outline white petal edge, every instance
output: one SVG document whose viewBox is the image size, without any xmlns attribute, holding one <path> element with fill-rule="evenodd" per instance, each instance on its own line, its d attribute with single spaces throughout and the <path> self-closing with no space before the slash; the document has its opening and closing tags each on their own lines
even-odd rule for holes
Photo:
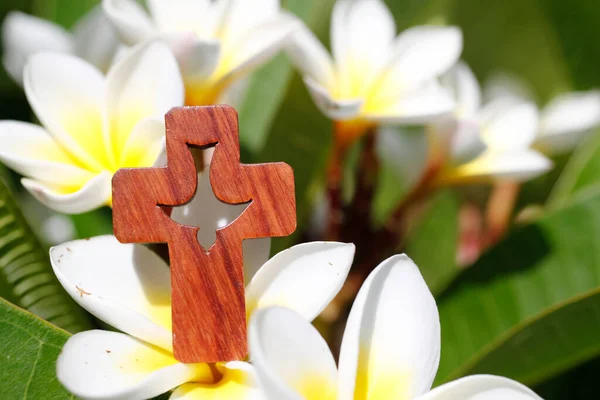
<svg viewBox="0 0 600 400">
<path fill-rule="evenodd" d="M 317 107 L 329 118 L 333 120 L 348 120 L 358 116 L 364 101 L 363 99 L 335 100 L 329 93 L 326 88 L 321 85 L 308 76 L 304 77 L 304 81 Z"/>
<path fill-rule="evenodd" d="M 390 166 L 399 177 L 408 185 L 412 185 L 421 175 L 425 168 L 427 160 L 428 144 L 427 135 L 421 130 L 415 132 L 395 126 L 385 126 L 380 128 L 376 137 L 376 149 L 378 156 Z"/>
<path fill-rule="evenodd" d="M 339 0 L 334 7 L 332 18 L 332 46 L 336 63 L 342 76 L 342 85 L 347 84 L 346 79 L 350 70 L 359 65 L 366 69 L 364 79 L 366 85 L 382 67 L 386 61 L 396 32 L 396 28 L 393 16 L 383 1 L 379 0 Z"/>
<path fill-rule="evenodd" d="M 74 45 L 74 53 L 91 63 L 104 72 L 108 71 L 111 64 L 120 45 L 116 30 L 108 19 L 101 6 L 98 5 L 85 15 L 78 21 L 73 29 Z"/>
<path fill-rule="evenodd" d="M 539 133 L 536 142 L 540 147 L 554 154 L 570 150 L 576 145 L 585 133 L 589 130 L 600 124 L 600 91 L 590 91 L 588 92 L 574 92 L 561 95 L 552 100 L 541 112 Z"/>
<path fill-rule="evenodd" d="M 488 123 L 482 126 L 482 138 L 489 148 L 495 151 L 503 151 L 524 149 L 530 146 L 535 139 L 538 128 L 538 121 L 539 119 L 537 106 L 533 103 L 529 102 L 524 102 L 507 107 L 490 119 Z"/>
<path fill-rule="evenodd" d="M 165 123 L 163 118 L 145 118 L 135 125 L 123 149 L 121 167 L 127 168 L 148 167 L 152 166 L 155 161 L 162 151 L 165 140 Z"/>
<path fill-rule="evenodd" d="M 355 300 L 348 318 L 340 351 L 338 397 L 341 400 L 353 399 L 356 391 L 374 397 L 384 395 L 394 398 L 413 398 L 429 390 L 437 371 L 440 354 L 440 326 L 438 310 L 434 299 L 416 265 L 405 255 L 395 255 L 382 262 L 369 276 L 361 288 Z"/>
<path fill-rule="evenodd" d="M 120 244 L 113 235 L 107 235 L 84 240 L 78 240 L 51 247 L 50 258 L 53 269 L 58 279 L 69 295 L 80 305 L 98 318 L 118 329 L 131 335 L 167 350 L 171 350 L 172 346 L 171 330 L 170 272 L 168 267 L 160 257 L 142 245 Z"/>
<path fill-rule="evenodd" d="M 459 62 L 447 73 L 441 79 L 442 85 L 450 90 L 453 94 L 456 104 L 455 114 L 459 119 L 472 118 L 481 106 L 481 90 L 478 82 L 472 70 L 463 62 Z"/>
<path fill-rule="evenodd" d="M 489 375 L 472 375 L 447 383 L 436 388 L 415 400 L 454 400 L 456 399 L 467 400 L 542 400 L 537 394 L 525 386 L 513 380 L 504 377 Z"/>
<path fill-rule="evenodd" d="M 79 190 L 75 192 L 67 194 L 63 194 L 59 192 L 53 187 L 31 179 L 24 178 L 20 181 L 26 189 L 39 201 L 46 206 L 58 212 L 69 214 L 78 214 L 90 211 L 108 204 L 111 198 L 111 180 L 112 176 L 108 171 L 103 171 L 90 180 Z"/>
<path fill-rule="evenodd" d="M 94 66 L 75 56 L 66 54 L 43 52 L 31 56 L 24 71 L 24 86 L 28 101 L 41 123 L 61 145 L 90 169 L 98 171 L 104 167 L 102 161 L 106 155 L 103 136 L 101 111 L 105 80 L 103 74 Z"/>
<path fill-rule="evenodd" d="M 301 25 L 298 19 L 291 14 L 281 12 L 276 18 L 263 23 L 247 32 L 246 31 L 245 37 L 236 43 L 235 48 L 228 51 L 234 52 L 232 64 L 229 71 L 221 78 L 226 80 L 241 76 L 266 62 L 276 54 L 285 44 L 292 33 L 298 29 Z"/>
<path fill-rule="evenodd" d="M 144 10 L 141 5 L 132 0 L 103 0 L 102 6 L 107 16 L 119 34 L 122 40 L 128 45 L 134 45 L 144 40 L 149 38 L 157 33 L 156 28 Z"/>
<path fill-rule="evenodd" d="M 287 53 L 296 67 L 301 71 L 303 75 L 306 75 L 324 87 L 328 87 L 333 84 L 334 77 L 333 60 L 323 45 L 312 32 L 305 26 L 302 27 L 292 34 L 286 48 Z"/>
<path fill-rule="evenodd" d="M 437 122 L 451 115 L 452 111 L 454 110 L 455 104 L 448 90 L 444 88 L 436 81 L 431 81 L 421 87 L 403 95 L 395 101 L 386 106 L 380 107 L 376 109 L 368 109 L 363 112 L 364 118 L 382 124 L 397 124 L 406 125 L 425 124 Z"/>
<path fill-rule="evenodd" d="M 459 59 L 462 49 L 462 33 L 459 27 L 447 27 L 419 26 L 403 32 L 398 38 L 394 46 L 394 53 L 385 73 L 385 77 L 382 81 L 383 92 L 390 94 L 384 97 L 393 96 L 391 89 L 406 87 L 411 88 L 438 77 L 448 71 Z"/>
<path fill-rule="evenodd" d="M 70 158 L 64 151 L 53 139 L 48 132 L 39 126 L 21 121 L 0 121 L 0 161 L 12 169 L 25 176 L 45 183 L 68 186 L 81 186 L 94 177 L 94 174 L 75 165 Z"/>
<path fill-rule="evenodd" d="M 131 134 L 135 125 L 144 118 L 153 117 L 164 119 L 165 113 L 173 107 L 183 105 L 184 97 L 184 87 L 177 62 L 171 50 L 165 42 L 158 40 L 152 40 L 134 47 L 108 72 L 106 86 L 106 104 L 107 120 L 111 122 L 111 140 L 116 144 L 116 148 L 122 150 Z"/>
<path fill-rule="evenodd" d="M 539 176 L 550 170 L 553 166 L 552 161 L 537 151 L 526 149 L 527 150 L 500 152 L 499 153 L 491 152 L 486 152 L 472 161 L 464 165 L 458 167 L 450 174 L 450 181 L 466 182 L 473 181 L 485 181 L 501 179 L 511 180 L 521 182 L 529 180 Z"/>
<path fill-rule="evenodd" d="M 333 398 L 337 376 L 335 361 L 325 341 L 314 327 L 300 315 L 291 310 L 280 307 L 270 307 L 256 312 L 251 318 L 249 328 L 249 337 L 250 359 L 256 369 L 259 382 L 267 398 L 272 399 L 300 400 L 307 398 L 309 394 L 316 395 L 326 399 Z"/>
<path fill-rule="evenodd" d="M 171 354 L 151 346 L 128 335 L 115 332 L 93 330 L 80 333 L 70 337 L 64 346 L 57 362 L 57 377 L 67 390 L 79 397 L 89 399 L 143 399 L 152 398 L 195 378 L 198 366 L 179 363 L 174 360 Z"/>
<path fill-rule="evenodd" d="M 48 51 L 69 53 L 73 51 L 73 39 L 71 34 L 58 25 L 46 20 L 29 15 L 16 11 L 12 11 L 7 14 L 2 24 L 3 64 L 6 70 L 12 78 L 19 84 L 23 85 L 23 70 L 30 56 L 41 51 Z"/>
<path fill-rule="evenodd" d="M 336 242 L 309 242 L 294 246 L 277 254 L 264 264 L 254 276 L 246 290 L 247 313 L 250 313 L 258 309 L 273 306 L 282 306 L 292 309 L 310 321 L 317 317 L 341 289 L 351 266 L 355 251 L 355 245 Z"/>
</svg>

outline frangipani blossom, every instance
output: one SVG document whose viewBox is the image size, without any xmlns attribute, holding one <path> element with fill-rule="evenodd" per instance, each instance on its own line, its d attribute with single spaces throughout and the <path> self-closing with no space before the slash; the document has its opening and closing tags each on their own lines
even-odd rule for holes
<svg viewBox="0 0 600 400">
<path fill-rule="evenodd" d="M 111 68 L 106 77 L 92 65 L 71 55 L 55 53 L 40 53 L 31 57 L 25 69 L 24 84 L 27 97 L 42 126 L 16 121 L 0 121 L 0 161 L 26 177 L 21 182 L 38 200 L 54 210 L 65 213 L 81 213 L 111 203 L 111 179 L 114 172 L 123 167 L 142 167 L 151 166 L 163 147 L 164 133 L 164 115 L 170 108 L 183 104 L 184 90 L 177 64 L 167 45 L 156 40 L 131 49 Z"/>
<path fill-rule="evenodd" d="M 16 11 L 10 12 L 5 18 L 2 28 L 3 50 L 3 65 L 10 76 L 19 84 L 23 85 L 23 70 L 30 56 L 40 52 L 47 52 L 72 53 L 91 63 L 104 72 L 108 70 L 111 63 L 119 46 L 119 42 L 116 33 L 99 6 L 93 9 L 76 23 L 71 34 L 60 26 L 49 21 Z"/>
<path fill-rule="evenodd" d="M 443 179 L 451 181 L 470 181 L 504 179 L 523 181 L 533 178 L 549 170 L 552 166 L 552 162 L 542 154 L 532 148 L 539 125 L 539 116 L 536 104 L 523 100 L 519 101 L 503 97 L 497 98 L 482 107 L 480 88 L 475 76 L 466 64 L 460 63 L 448 73 L 443 82 L 453 91 L 457 106 L 455 113 L 454 126 L 451 130 L 449 164 Z M 449 132 L 440 132 L 441 136 Z"/>
<path fill-rule="evenodd" d="M 288 37 L 299 25 L 296 18 L 280 10 L 279 0 L 216 0 L 147 0 L 150 16 L 134 0 L 103 0 L 103 7 L 126 44 L 135 44 L 154 36 L 159 35 L 168 41 L 179 62 L 186 86 L 186 105 L 203 105 L 216 103 L 233 82 L 267 61 L 282 47 Z"/>
<path fill-rule="evenodd" d="M 431 390 L 431 386 L 437 371 L 440 354 L 440 329 L 438 312 L 435 301 L 415 264 L 404 254 L 387 259 L 373 271 L 362 286 L 352 307 L 343 337 L 338 368 L 325 341 L 311 324 L 292 310 L 276 307 L 260 310 L 252 318 L 249 333 L 251 360 L 255 366 L 259 382 L 269 400 L 283 400 L 319 399 L 326 400 L 406 400 L 410 399 L 429 400 L 515 400 L 540 399 L 530 389 L 510 379 L 488 375 L 475 375 L 456 380 Z"/>
<path fill-rule="evenodd" d="M 590 90 L 564 93 L 555 97 L 539 111 L 539 126 L 533 146 L 548 155 L 555 155 L 570 151 L 582 140 L 585 135 L 600 124 L 600 90 Z M 484 96 L 493 99 L 502 99 L 506 101 L 533 101 L 531 91 L 525 83 L 513 76 L 506 74 L 493 76 L 486 84 L 484 90 Z"/>
<path fill-rule="evenodd" d="M 68 390 L 79 397 L 99 399 L 137 399 L 150 398 L 177 387 L 171 398 L 178 399 L 253 399 L 263 398 L 255 382 L 253 367 L 245 362 L 206 364 L 181 364 L 172 355 L 170 276 L 169 268 L 161 258 L 142 245 L 121 244 L 111 235 L 68 243 L 52 248 L 50 254 L 54 271 L 65 289 L 85 309 L 123 333 L 96 330 L 76 334 L 67 342 L 58 360 L 57 377 Z M 268 253 L 263 251 L 264 244 L 257 240 L 247 240 L 244 247 L 244 269 L 250 282 L 246 290 L 248 316 L 260 308 L 276 305 L 290 307 L 309 320 L 314 319 L 339 291 L 348 273 L 354 254 L 354 245 L 331 242 L 315 242 L 302 244 L 281 252 L 267 261 Z M 200 173 L 197 200 L 181 208 L 178 217 L 178 222 L 190 225 L 200 221 L 204 222 L 201 231 L 210 231 L 232 221 L 239 213 L 239 209 L 217 205 L 206 175 Z M 263 265 L 256 274 L 256 264 Z"/>
<path fill-rule="evenodd" d="M 332 58 L 314 35 L 306 27 L 294 34 L 288 52 L 296 65 L 304 75 L 305 82 L 317 106 L 331 119 L 345 121 L 351 120 L 366 123 L 421 123 L 451 112 L 453 107 L 452 99 L 444 88 L 439 85 L 437 78 L 451 68 L 457 60 L 462 50 L 462 33 L 457 27 L 419 26 L 407 30 L 396 37 L 396 26 L 390 11 L 381 0 L 338 0 L 334 6 L 331 30 Z"/>
</svg>

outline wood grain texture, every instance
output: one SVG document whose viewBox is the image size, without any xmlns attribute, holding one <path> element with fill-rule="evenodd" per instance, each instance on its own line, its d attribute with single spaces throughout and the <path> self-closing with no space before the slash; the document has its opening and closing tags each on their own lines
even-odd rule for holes
<svg viewBox="0 0 600 400">
<path fill-rule="evenodd" d="M 160 168 L 121 169 L 113 176 L 113 219 L 115 236 L 123 243 L 168 243 L 171 264 L 173 346 L 176 359 L 185 363 L 242 360 L 247 354 L 246 321 L 242 249 L 242 239 L 289 235 L 296 229 L 296 210 L 293 171 L 286 163 L 276 163 L 247 165 L 240 162 L 237 112 L 228 106 L 174 108 L 166 116 L 166 134 L 167 166 Z M 221 201 L 231 204 L 250 203 L 240 216 L 227 226 L 217 230 L 215 243 L 206 251 L 197 240 L 198 227 L 185 226 L 172 221 L 163 207 L 183 205 L 191 201 L 196 192 L 197 176 L 193 158 L 188 146 L 215 147 L 210 170 L 210 182 L 215 196 Z"/>
</svg>

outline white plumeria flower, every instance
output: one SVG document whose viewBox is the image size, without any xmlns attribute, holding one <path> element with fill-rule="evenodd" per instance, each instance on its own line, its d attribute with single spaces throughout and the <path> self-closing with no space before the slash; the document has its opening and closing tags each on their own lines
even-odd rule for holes
<svg viewBox="0 0 600 400">
<path fill-rule="evenodd" d="M 530 389 L 510 379 L 487 375 L 475 375 L 460 379 L 430 390 L 438 368 L 440 353 L 440 328 L 438 311 L 434 300 L 416 265 L 406 255 L 397 255 L 386 260 L 373 271 L 362 286 L 352 307 L 343 337 L 338 368 L 325 341 L 311 324 L 293 311 L 277 307 L 260 310 L 251 318 L 249 334 L 251 359 L 256 369 L 258 380 L 269 400 L 299 400 L 303 399 L 342 400 L 360 399 L 371 400 L 461 400 L 540 399 Z"/>
<path fill-rule="evenodd" d="M 552 166 L 552 162 L 533 147 L 539 125 L 539 117 L 536 105 L 529 101 L 503 96 L 495 99 L 482 107 L 480 88 L 475 76 L 465 64 L 459 63 L 448 74 L 442 82 L 453 91 L 456 102 L 455 119 L 450 140 L 449 168 L 445 172 L 444 180 L 455 181 L 501 180 L 525 181 L 536 177 L 548 171 Z"/>
<path fill-rule="evenodd" d="M 110 70 L 106 78 L 92 65 L 71 55 L 54 53 L 40 53 L 32 56 L 25 69 L 24 84 L 28 100 L 43 127 L 19 121 L 0 121 L 0 161 L 24 176 L 22 183 L 38 200 L 54 210 L 65 213 L 81 213 L 111 203 L 111 179 L 114 172 L 123 167 L 142 167 L 151 166 L 162 149 L 164 137 L 164 115 L 171 107 L 183 104 L 184 90 L 177 64 L 167 44 L 155 41 L 132 48 Z"/>
<path fill-rule="evenodd" d="M 600 91 L 596 90 L 563 93 L 557 96 L 540 110 L 539 126 L 533 146 L 548 155 L 556 155 L 573 150 L 585 135 L 600 124 Z M 484 96 L 494 100 L 501 99 L 506 102 L 533 101 L 532 91 L 526 84 L 516 77 L 506 74 L 499 74 L 492 77 L 486 84 L 484 90 Z"/>
<path fill-rule="evenodd" d="M 255 399 L 263 398 L 255 383 L 252 365 L 242 362 L 207 364 L 181 364 L 172 355 L 170 270 L 162 259 L 142 245 L 121 244 L 111 235 L 68 243 L 52 248 L 50 254 L 54 272 L 65 289 L 78 303 L 95 316 L 124 333 L 95 330 L 76 334 L 68 340 L 59 358 L 57 368 L 58 379 L 67 389 L 78 397 L 100 399 L 137 399 L 150 398 L 177 387 L 172 399 Z M 246 290 L 247 314 L 251 315 L 255 310 L 275 305 L 289 307 L 308 320 L 314 319 L 340 290 L 347 275 L 354 256 L 354 245 L 331 242 L 315 242 L 302 244 L 281 252 L 268 261 L 268 246 L 259 240 L 247 240 L 244 244 L 244 274 L 251 279 Z M 199 174 L 198 194 L 192 203 L 174 210 L 180 223 L 190 225 L 203 222 L 201 231 L 212 231 L 234 220 L 240 212 L 239 207 L 226 207 L 215 198 L 209 185 L 208 172 Z M 211 240 L 208 235 L 199 240 Z"/>
<path fill-rule="evenodd" d="M 233 82 L 267 61 L 282 47 L 289 36 L 299 25 L 297 19 L 280 10 L 279 0 L 147 0 L 150 16 L 134 0 L 104 0 L 102 5 L 125 43 L 134 44 L 154 36 L 159 35 L 167 39 L 179 62 L 186 86 L 186 105 L 203 105 L 216 103 Z"/>
<path fill-rule="evenodd" d="M 23 85 L 23 70 L 30 56 L 37 53 L 46 51 L 75 54 L 91 63 L 104 72 L 108 70 L 111 63 L 119 46 L 119 41 L 114 29 L 98 5 L 76 23 L 71 34 L 60 26 L 49 21 L 16 11 L 9 12 L 2 25 L 3 55 L 3 65 L 10 76 L 19 84 Z"/>
<path fill-rule="evenodd" d="M 381 0 L 338 0 L 333 9 L 331 33 L 332 58 L 314 35 L 306 27 L 294 34 L 288 51 L 294 62 L 304 75 L 305 82 L 315 102 L 324 114 L 334 120 L 356 120 L 399 123 L 420 123 L 451 112 L 453 105 L 451 97 L 438 83 L 437 78 L 444 73 L 457 61 L 462 49 L 462 33 L 457 27 L 419 26 L 407 30 L 396 37 L 396 27 L 391 13 Z"/>
</svg>

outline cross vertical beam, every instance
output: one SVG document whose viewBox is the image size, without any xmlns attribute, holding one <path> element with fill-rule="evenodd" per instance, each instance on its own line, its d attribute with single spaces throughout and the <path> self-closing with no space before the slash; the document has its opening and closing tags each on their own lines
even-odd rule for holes
<svg viewBox="0 0 600 400">
<path fill-rule="evenodd" d="M 290 166 L 284 163 L 275 163 L 248 165 L 240 162 L 237 112 L 228 106 L 174 108 L 165 117 L 166 131 L 167 166 L 158 168 L 121 169 L 113 176 L 113 222 L 115 235 L 122 243 L 168 243 L 171 264 L 173 344 L 175 358 L 184 363 L 211 362 L 241 360 L 247 355 L 246 320 L 242 248 L 242 239 L 289 235 L 296 229 L 296 211 L 293 172 Z M 221 201 L 231 204 L 249 203 L 248 207 L 230 224 L 217 230 L 215 244 L 206 251 L 197 240 L 198 227 L 185 226 L 172 221 L 162 207 L 179 206 L 187 203 L 196 195 L 197 175 L 193 158 L 188 146 L 215 146 L 209 177 L 214 194 Z"/>
</svg>

